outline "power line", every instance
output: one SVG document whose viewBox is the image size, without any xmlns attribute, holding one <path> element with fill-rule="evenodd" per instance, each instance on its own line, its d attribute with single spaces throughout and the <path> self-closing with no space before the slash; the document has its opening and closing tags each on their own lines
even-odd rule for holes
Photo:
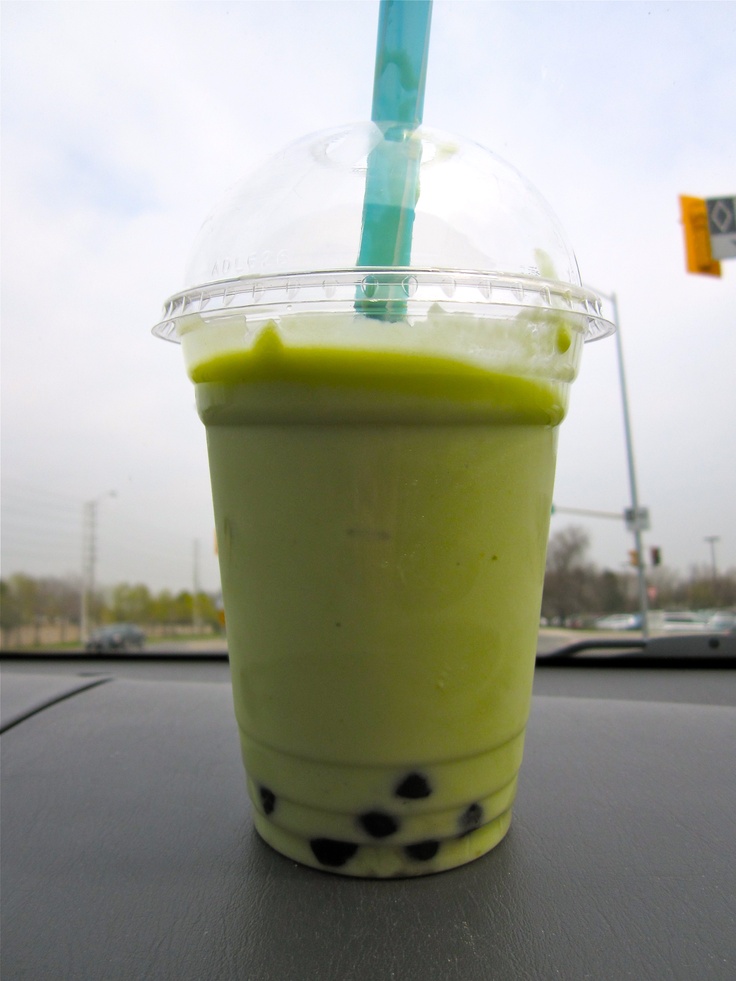
<svg viewBox="0 0 736 981">
<path fill-rule="evenodd" d="M 9 493 L 13 493 L 12 487 L 13 483 L 18 489 L 19 496 L 25 501 L 29 495 L 39 497 L 44 497 L 50 499 L 46 503 L 62 507 L 73 509 L 79 506 L 78 499 L 74 496 L 53 491 L 49 491 L 46 487 L 40 487 L 12 477 L 3 477 L 2 481 L 3 489 L 3 494 Z M 10 488 L 6 486 L 9 482 Z"/>
</svg>

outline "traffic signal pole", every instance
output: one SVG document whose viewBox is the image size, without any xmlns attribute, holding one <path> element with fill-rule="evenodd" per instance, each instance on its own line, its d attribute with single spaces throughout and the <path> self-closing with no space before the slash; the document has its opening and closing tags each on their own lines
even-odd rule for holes
<svg viewBox="0 0 736 981">
<path fill-rule="evenodd" d="M 613 314 L 612 319 L 616 328 L 614 336 L 616 342 L 619 378 L 622 402 L 628 473 L 633 519 L 631 523 L 635 542 L 635 549 L 638 556 L 637 572 L 638 582 L 639 604 L 642 622 L 642 634 L 645 639 L 649 636 L 648 619 L 648 600 L 645 567 L 645 558 L 642 541 L 642 519 L 639 503 L 634 458 L 627 390 L 616 293 L 607 294 L 596 289 L 599 296 L 611 303 Z"/>
<path fill-rule="evenodd" d="M 613 320 L 616 327 L 615 334 L 620 385 L 622 401 L 631 504 L 634 515 L 633 530 L 635 546 L 639 559 L 637 569 L 638 579 L 639 603 L 642 621 L 642 634 L 645 639 L 649 636 L 648 621 L 648 601 L 645 568 L 645 557 L 643 547 L 638 494 L 634 458 L 627 390 L 616 293 L 612 293 L 609 297 L 613 311 Z"/>
</svg>

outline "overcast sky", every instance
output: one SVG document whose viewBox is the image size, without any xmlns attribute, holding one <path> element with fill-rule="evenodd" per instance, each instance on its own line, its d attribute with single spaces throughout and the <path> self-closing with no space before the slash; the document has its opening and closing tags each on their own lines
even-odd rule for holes
<svg viewBox="0 0 736 981">
<path fill-rule="evenodd" d="M 6 2 L 2 8 L 2 573 L 63 574 L 80 570 L 82 502 L 98 499 L 97 582 L 143 581 L 155 588 L 190 588 L 198 551 L 198 577 L 205 589 L 219 587 L 204 436 L 178 348 L 150 336 L 165 298 L 180 288 L 188 250 L 204 218 L 226 189 L 267 156 L 305 133 L 370 116 L 378 0 L 326 2 Z M 736 259 L 724 262 L 722 279 L 686 274 L 678 194 L 712 197 L 736 195 L 736 5 L 731 2 L 500 3 L 435 0 L 424 122 L 474 139 L 513 163 L 545 196 L 569 233 L 585 283 L 618 297 L 640 499 L 652 514 L 645 544 L 660 546 L 665 564 L 683 572 L 711 561 L 706 536 L 717 535 L 716 558 L 721 570 L 736 565 Z M 621 512 L 630 502 L 615 341 L 587 344 L 560 441 L 555 501 L 557 506 Z M 591 558 L 600 566 L 620 571 L 633 544 L 621 521 L 556 515 L 551 530 L 583 524 L 591 538 Z"/>
</svg>

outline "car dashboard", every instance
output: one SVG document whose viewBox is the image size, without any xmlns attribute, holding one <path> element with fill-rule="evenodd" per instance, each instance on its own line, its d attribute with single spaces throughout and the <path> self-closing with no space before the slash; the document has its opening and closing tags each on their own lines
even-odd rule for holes
<svg viewBox="0 0 736 981">
<path fill-rule="evenodd" d="M 736 637 L 727 637 L 714 648 L 701 638 L 677 639 L 678 647 L 589 647 L 539 657 L 524 759 L 510 833 L 491 853 L 462 868 L 415 880 L 352 880 L 301 867 L 265 846 L 251 825 L 225 654 L 2 655 L 2 838 L 3 978 L 140 978 L 356 981 L 457 981 L 554 978 L 723 979 L 736 975 L 736 781 L 733 774 L 736 739 Z"/>
</svg>

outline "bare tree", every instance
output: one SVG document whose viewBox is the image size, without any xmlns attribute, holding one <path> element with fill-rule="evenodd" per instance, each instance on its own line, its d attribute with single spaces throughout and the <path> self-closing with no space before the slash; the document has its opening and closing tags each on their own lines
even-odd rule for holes
<svg viewBox="0 0 736 981">
<path fill-rule="evenodd" d="M 542 607 L 542 614 L 554 622 L 562 623 L 572 614 L 589 609 L 593 593 L 597 592 L 595 582 L 597 575 L 596 568 L 585 560 L 589 544 L 589 538 L 585 530 L 577 526 L 570 526 L 554 534 L 549 540 Z"/>
</svg>

